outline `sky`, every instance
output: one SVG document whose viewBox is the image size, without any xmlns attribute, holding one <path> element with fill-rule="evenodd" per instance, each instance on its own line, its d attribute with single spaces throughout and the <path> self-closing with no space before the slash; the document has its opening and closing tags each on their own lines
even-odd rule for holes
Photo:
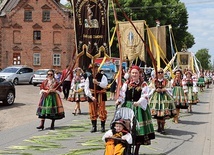
<svg viewBox="0 0 214 155">
<path fill-rule="evenodd" d="M 188 20 L 188 32 L 192 34 L 193 35 L 195 39 L 195 43 L 191 49 L 188 49 L 188 51 L 195 53 L 199 50 L 205 48 L 209 50 L 209 54 L 211 55 L 211 62 L 213 62 L 214 60 L 214 0 L 181 0 L 179 1 L 185 3 L 189 17 Z M 63 4 L 67 3 L 67 0 L 61 0 L 62 5 Z"/>
</svg>

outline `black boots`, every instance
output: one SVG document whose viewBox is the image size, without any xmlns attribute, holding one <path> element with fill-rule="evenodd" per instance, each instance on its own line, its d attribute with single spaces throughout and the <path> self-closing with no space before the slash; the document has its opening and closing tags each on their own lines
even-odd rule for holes
<svg viewBox="0 0 214 155">
<path fill-rule="evenodd" d="M 101 121 L 101 132 L 103 132 L 104 134 L 105 130 L 105 121 Z"/>
<path fill-rule="evenodd" d="M 43 131 L 44 127 L 44 124 L 45 120 L 41 120 L 41 122 L 40 126 L 36 127 L 38 129 L 42 129 Z"/>
<path fill-rule="evenodd" d="M 50 130 L 54 130 L 55 129 L 54 125 L 55 121 L 54 118 L 51 123 L 51 125 Z"/>
<path fill-rule="evenodd" d="M 94 133 L 92 132 L 97 132 L 97 120 L 92 120 L 91 123 L 92 123 L 92 127 L 91 132 Z M 101 132 L 105 132 L 105 121 L 101 121 Z"/>
<path fill-rule="evenodd" d="M 91 123 L 92 123 L 92 127 L 91 132 L 94 133 L 92 132 L 97 132 L 97 120 L 92 120 Z"/>
</svg>

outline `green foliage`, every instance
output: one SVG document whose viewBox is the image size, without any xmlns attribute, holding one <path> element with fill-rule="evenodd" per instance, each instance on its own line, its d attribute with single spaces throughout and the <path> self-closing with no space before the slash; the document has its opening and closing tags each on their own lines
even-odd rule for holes
<svg viewBox="0 0 214 155">
<path fill-rule="evenodd" d="M 196 57 L 201 63 L 202 68 L 206 70 L 211 69 L 211 62 L 210 58 L 211 60 L 211 55 L 209 55 L 209 50 L 205 48 L 204 49 L 200 49 L 195 55 Z"/>
<path fill-rule="evenodd" d="M 188 15 L 187 10 L 184 4 L 185 3 L 180 2 L 180 0 L 130 0 L 119 0 L 119 2 L 121 6 L 129 17 L 133 20 L 145 20 L 149 27 L 153 27 L 156 26 L 156 22 L 154 22 L 158 19 L 159 20 L 161 25 L 172 25 L 172 29 L 175 39 L 178 50 L 179 52 L 184 44 L 188 47 L 186 48 L 190 48 L 195 44 L 194 40 L 194 37 L 187 31 L 188 27 Z M 110 11 L 110 28 L 113 28 L 115 25 L 115 20 L 113 15 L 113 11 Z M 116 8 L 117 13 L 117 17 L 119 21 L 124 21 L 125 19 L 119 8 Z M 112 49 L 112 52 L 117 51 L 118 51 L 117 46 L 114 42 Z M 110 31 L 113 32 L 113 30 Z M 117 39 L 114 40 L 117 41 Z"/>
</svg>

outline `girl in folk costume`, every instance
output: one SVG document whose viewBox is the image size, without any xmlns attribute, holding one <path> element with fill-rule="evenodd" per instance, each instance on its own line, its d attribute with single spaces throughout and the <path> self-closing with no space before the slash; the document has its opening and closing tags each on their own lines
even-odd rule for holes
<svg viewBox="0 0 214 155">
<path fill-rule="evenodd" d="M 51 119 L 52 121 L 50 129 L 53 130 L 54 130 L 54 124 L 55 120 L 64 118 L 65 117 L 64 112 L 64 110 L 60 96 L 61 88 L 59 85 L 59 84 L 55 78 L 54 77 L 54 72 L 53 70 L 49 70 L 47 73 L 47 79 L 44 81 L 43 82 L 40 87 L 40 94 L 42 94 L 38 107 L 37 112 L 38 117 L 41 118 L 41 122 L 40 126 L 37 127 L 37 129 L 44 129 L 44 125 L 45 119 Z"/>
<path fill-rule="evenodd" d="M 193 81 L 193 103 L 197 104 L 199 102 L 198 95 L 198 89 L 197 85 L 198 77 L 196 73 L 195 74 L 194 73 L 192 77 Z"/>
<path fill-rule="evenodd" d="M 132 144 L 132 136 L 127 129 L 125 124 L 126 124 L 124 120 L 117 120 L 119 121 L 115 121 L 112 125 L 113 127 L 114 128 L 107 131 L 102 138 L 103 141 L 106 142 L 105 153 L 105 155 L 122 155 L 124 154 L 125 146 L 126 148 L 126 143 L 131 144 Z"/>
<path fill-rule="evenodd" d="M 209 86 L 211 83 L 211 76 L 208 70 L 206 70 L 204 74 L 205 81 L 205 85 L 206 85 L 208 89 L 209 87 Z"/>
<path fill-rule="evenodd" d="M 193 95 L 194 97 L 193 90 L 193 85 L 192 72 L 190 71 L 186 71 L 185 75 L 187 76 L 184 78 L 183 79 L 183 87 L 185 95 L 185 98 L 189 104 L 189 107 L 188 112 L 192 112 L 192 104 L 194 104 Z"/>
<path fill-rule="evenodd" d="M 197 82 L 197 86 L 199 87 L 201 92 L 204 91 L 205 83 L 204 76 L 203 72 L 201 72 Z"/>
<path fill-rule="evenodd" d="M 84 85 L 85 79 L 83 75 L 83 70 L 79 67 L 74 70 L 75 74 L 74 78 L 72 79 L 71 86 L 71 93 L 68 99 L 68 100 L 72 102 L 76 102 L 75 108 L 73 114 L 75 115 L 77 114 L 77 110 L 78 110 L 78 114 L 81 114 L 80 103 L 81 102 L 87 101 L 87 96 L 85 94 L 84 89 Z"/>
<path fill-rule="evenodd" d="M 178 69 L 174 71 L 174 75 L 175 75 L 174 79 L 172 79 L 172 88 L 173 88 L 172 92 L 174 100 L 176 107 L 177 116 L 176 114 L 173 121 L 177 124 L 178 123 L 178 119 L 180 111 L 180 109 L 187 109 L 188 107 L 188 103 L 186 102 L 183 88 L 182 79 L 183 78 L 182 75 L 182 71 L 179 69 Z"/>
<path fill-rule="evenodd" d="M 151 94 L 150 100 L 150 104 L 151 112 L 152 116 L 157 119 L 158 128 L 157 131 L 163 134 L 165 133 L 164 127 L 165 125 L 165 119 L 167 119 L 176 115 L 176 108 L 174 102 L 174 100 L 170 91 L 171 91 L 171 89 L 170 82 L 166 79 L 164 77 L 164 72 L 162 68 L 160 68 L 157 73 L 157 77 L 155 77 L 152 81 L 151 86 L 151 90 L 150 94 Z"/>
<path fill-rule="evenodd" d="M 139 126 L 136 127 L 136 132 L 135 146 L 136 144 L 135 151 L 135 155 L 138 155 L 139 151 L 140 145 L 149 145 L 151 144 L 150 140 L 155 138 L 154 128 L 153 127 L 151 115 L 149 106 L 148 105 L 149 89 L 146 82 L 144 82 L 142 77 L 141 76 L 140 77 L 141 73 L 140 67 L 136 66 L 132 66 L 130 69 L 130 76 L 128 80 L 124 83 L 120 91 L 118 100 L 116 101 L 116 105 L 120 105 L 120 103 L 122 107 L 126 107 L 132 109 L 134 112 L 137 121 L 139 125 Z"/>
</svg>

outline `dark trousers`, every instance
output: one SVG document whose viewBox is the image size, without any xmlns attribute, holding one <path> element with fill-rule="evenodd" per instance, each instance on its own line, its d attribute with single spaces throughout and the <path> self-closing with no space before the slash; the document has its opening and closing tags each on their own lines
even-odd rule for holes
<svg viewBox="0 0 214 155">
<path fill-rule="evenodd" d="M 70 89 L 71 85 L 71 81 L 65 81 L 62 83 L 64 98 L 67 99 L 68 99 Z"/>
</svg>

